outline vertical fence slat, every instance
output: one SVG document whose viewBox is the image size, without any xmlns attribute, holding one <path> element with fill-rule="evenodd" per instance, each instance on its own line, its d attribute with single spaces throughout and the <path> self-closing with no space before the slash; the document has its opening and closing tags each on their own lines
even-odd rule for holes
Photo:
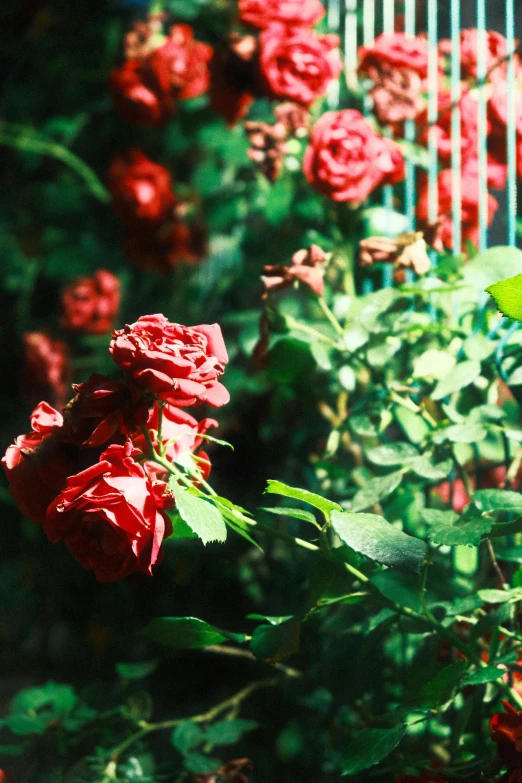
<svg viewBox="0 0 522 783">
<path fill-rule="evenodd" d="M 393 33 L 395 28 L 395 4 L 394 0 L 383 0 L 383 32 L 388 33 Z M 393 268 L 391 264 L 385 264 L 383 270 L 382 283 L 383 287 L 390 287 L 393 283 Z M 383 199 L 385 208 L 393 209 L 393 186 L 388 185 L 383 188 Z"/>
<path fill-rule="evenodd" d="M 328 30 L 332 33 L 339 34 L 341 26 L 341 0 L 328 0 L 327 7 L 327 20 Z M 327 101 L 329 109 L 337 109 L 339 106 L 340 92 L 340 85 L 338 80 L 332 80 L 329 85 L 327 96 Z"/>
<path fill-rule="evenodd" d="M 428 75 L 428 122 L 430 126 L 428 142 L 429 160 L 428 185 L 428 219 L 430 223 L 436 222 L 438 215 L 438 156 L 437 141 L 434 126 L 437 120 L 438 112 L 438 17 L 437 0 L 428 0 L 428 38 L 429 52 Z"/>
<path fill-rule="evenodd" d="M 462 193 L 461 172 L 462 168 L 461 125 L 461 112 L 460 108 L 461 90 L 460 45 L 460 0 L 451 0 L 451 91 L 452 113 L 451 122 L 452 156 L 451 162 L 452 168 L 452 211 L 453 233 L 453 252 L 456 256 L 462 252 L 462 231 L 461 226 L 462 216 Z"/>
<path fill-rule="evenodd" d="M 408 160 L 406 166 L 405 197 L 405 212 L 408 217 L 410 230 L 415 229 L 415 197 L 416 193 L 415 184 L 415 167 L 411 160 Z M 405 31 L 407 35 L 414 36 L 416 31 L 416 4 L 415 0 L 405 0 Z M 409 120 L 405 122 L 405 139 L 414 143 L 416 135 L 416 128 L 414 120 Z"/>
<path fill-rule="evenodd" d="M 358 43 L 357 30 L 357 0 L 345 0 L 344 50 L 345 76 L 347 85 L 350 90 L 356 90 L 357 86 Z"/>
<path fill-rule="evenodd" d="M 515 31 L 514 0 L 506 0 L 506 33 L 508 54 L 510 54 L 507 65 L 508 126 L 507 127 L 507 155 L 508 177 L 507 187 L 508 213 L 508 245 L 516 246 L 517 193 L 517 156 L 516 143 L 517 139 L 516 122 L 516 111 L 515 100 L 510 98 L 515 95 L 515 63 L 513 55 L 515 47 L 514 29 Z"/>
<path fill-rule="evenodd" d="M 478 184 L 479 192 L 479 251 L 485 250 L 487 246 L 488 228 L 487 229 L 488 211 L 487 162 L 487 103 L 485 82 L 487 69 L 486 5 L 484 0 L 477 0 L 477 74 L 479 95 L 478 100 L 478 144 L 479 180 Z"/>
</svg>

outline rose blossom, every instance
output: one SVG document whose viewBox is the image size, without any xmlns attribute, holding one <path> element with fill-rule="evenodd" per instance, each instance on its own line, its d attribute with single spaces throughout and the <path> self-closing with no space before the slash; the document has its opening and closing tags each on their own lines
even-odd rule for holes
<svg viewBox="0 0 522 783">
<path fill-rule="evenodd" d="M 109 85 L 111 94 L 116 110 L 129 122 L 141 125 L 159 126 L 165 123 L 172 114 L 174 106 L 167 82 L 151 69 L 147 61 L 133 60 L 128 60 L 119 66 L 113 69 L 109 78 Z"/>
<path fill-rule="evenodd" d="M 120 284 L 118 278 L 110 272 L 102 269 L 97 271 L 92 277 L 80 278 L 68 285 L 62 293 L 62 306 L 63 310 L 62 323 L 65 329 L 91 334 L 104 334 L 110 331 L 117 316 L 121 299 Z"/>
<path fill-rule="evenodd" d="M 192 26 L 185 24 L 177 24 L 172 27 L 165 43 L 154 51 L 150 56 L 149 60 L 150 66 L 164 85 L 167 81 L 175 98 L 184 99 L 198 97 L 208 90 L 210 78 L 208 64 L 213 54 L 213 50 L 211 46 L 202 42 L 195 40 Z"/>
<path fill-rule="evenodd" d="M 35 404 L 38 400 L 47 399 L 58 409 L 62 408 L 66 401 L 70 375 L 70 367 L 69 352 L 66 344 L 41 332 L 26 332 L 23 336 L 23 348 L 21 382 L 24 396 Z"/>
<path fill-rule="evenodd" d="M 243 36 L 236 32 L 228 35 L 226 40 L 215 52 L 210 65 L 210 104 L 213 110 L 225 118 L 230 127 L 234 125 L 247 114 L 255 96 L 262 94 L 258 69 L 258 41 L 253 35 Z"/>
<path fill-rule="evenodd" d="M 86 568 L 93 570 L 98 581 L 111 581 L 123 578 L 136 571 L 152 573 L 152 566 L 157 562 L 163 538 L 171 534 L 171 524 L 163 509 L 168 500 L 164 495 L 166 484 L 153 481 L 132 457 L 137 453 L 129 440 L 123 445 L 112 444 L 101 456 L 98 462 L 80 473 L 69 478 L 66 487 L 48 508 L 44 529 L 51 542 L 63 541 L 76 559 Z"/>
<path fill-rule="evenodd" d="M 169 322 L 165 316 L 159 314 L 140 317 L 137 322 L 115 331 L 109 349 L 117 365 L 128 374 L 139 387 L 147 389 L 159 397 L 179 406 L 184 407 L 206 402 L 215 408 L 228 403 L 229 395 L 225 388 L 217 379 L 223 374 L 228 358 L 220 327 L 216 324 L 188 327 Z"/>
<path fill-rule="evenodd" d="M 422 93 L 424 81 L 428 72 L 428 47 L 426 39 L 395 33 L 384 33 L 378 37 L 371 48 L 361 47 L 359 51 L 360 62 L 359 73 L 366 73 L 375 85 L 369 93 L 374 100 L 375 112 L 379 122 L 392 124 L 417 117 L 423 107 Z"/>
<path fill-rule="evenodd" d="M 166 220 L 153 230 L 135 230 L 129 233 L 125 241 L 125 250 L 130 260 L 137 266 L 146 271 L 152 271 L 162 274 L 167 274 L 181 263 L 197 264 L 205 258 L 208 252 L 208 233 L 204 226 L 197 222 L 189 223 L 175 215 L 170 219 Z"/>
<path fill-rule="evenodd" d="M 305 176 L 315 188 L 334 201 L 363 202 L 378 185 L 397 182 L 404 177 L 404 162 L 399 147 L 391 140 L 378 136 L 369 122 L 356 110 L 335 111 L 325 112 L 312 130 L 311 142 L 305 153 L 303 168 Z"/>
<path fill-rule="evenodd" d="M 261 74 L 270 98 L 289 99 L 307 107 L 318 97 L 326 94 L 329 82 L 340 75 L 342 68 L 341 60 L 336 50 L 339 46 L 339 37 L 334 35 L 319 36 L 313 31 L 303 28 L 290 29 L 282 25 L 274 24 L 262 33 L 260 39 L 260 66 Z"/>
<path fill-rule="evenodd" d="M 485 32 L 486 62 L 486 71 L 490 81 L 506 78 L 507 66 L 505 59 L 508 53 L 507 39 L 498 32 L 489 30 Z M 477 58 L 479 35 L 477 28 L 469 28 L 461 31 L 460 42 L 461 73 L 462 79 L 477 79 Z M 442 40 L 439 45 L 440 52 L 447 57 L 451 57 L 451 42 L 447 40 Z M 499 63 L 497 67 L 492 67 Z"/>
<path fill-rule="evenodd" d="M 293 26 L 311 27 L 324 17 L 325 9 L 320 0 L 239 0 L 239 11 L 241 22 L 260 28 L 265 28 L 277 22 Z"/>
<path fill-rule="evenodd" d="M 162 221 L 173 207 L 175 199 L 172 190 L 173 185 L 171 175 L 165 167 L 155 163 L 138 150 L 131 150 L 117 156 L 111 163 L 109 171 L 109 186 L 112 195 L 114 208 L 123 221 L 131 225 L 148 226 Z"/>
<path fill-rule="evenodd" d="M 461 206 L 462 228 L 462 237 L 464 241 L 470 240 L 477 247 L 479 236 L 479 190 L 477 177 L 468 175 L 463 171 L 461 182 L 462 202 Z M 453 244 L 452 199 L 452 189 L 453 175 L 451 169 L 444 169 L 439 173 L 438 184 L 438 215 L 441 219 L 440 232 L 440 239 L 445 247 L 452 248 Z M 420 190 L 417 209 L 417 217 L 421 223 L 428 223 L 428 184 L 426 178 L 422 184 Z M 495 198 L 488 192 L 488 226 L 492 223 L 498 204 Z"/>
<path fill-rule="evenodd" d="M 497 746 L 498 755 L 507 764 L 513 766 L 518 764 L 522 764 L 522 712 L 519 712 L 507 702 L 503 701 L 506 712 L 494 714 L 490 720 L 491 739 Z"/>
<path fill-rule="evenodd" d="M 41 402 L 33 411 L 31 415 L 32 432 L 17 437 L 14 443 L 7 448 L 2 464 L 8 481 L 10 493 L 18 507 L 27 518 L 38 524 L 43 524 L 47 507 L 64 485 L 70 468 L 66 453 L 58 444 L 55 435 L 63 423 L 62 415 L 45 402 Z"/>
</svg>

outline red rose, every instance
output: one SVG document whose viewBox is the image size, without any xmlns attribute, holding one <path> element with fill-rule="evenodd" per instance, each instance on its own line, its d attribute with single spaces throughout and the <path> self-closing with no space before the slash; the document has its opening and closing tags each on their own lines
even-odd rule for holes
<svg viewBox="0 0 522 783">
<path fill-rule="evenodd" d="M 145 388 L 175 405 L 183 407 L 206 402 L 216 408 L 228 403 L 229 395 L 224 386 L 217 380 L 224 371 L 228 358 L 220 327 L 216 324 L 188 327 L 169 322 L 163 315 L 142 316 L 136 323 L 114 332 L 109 350 L 118 366 L 128 374 L 139 387 Z"/>
<path fill-rule="evenodd" d="M 91 334 L 105 334 L 111 330 L 119 309 L 121 296 L 119 279 L 107 270 L 98 270 L 91 278 L 87 277 L 78 279 L 66 287 L 62 293 L 62 305 L 63 311 L 62 324 L 66 329 Z"/>
<path fill-rule="evenodd" d="M 517 134 L 517 176 L 522 178 L 522 79 L 519 78 L 516 83 L 514 95 L 508 96 L 507 82 L 502 80 L 496 80 L 493 84 L 493 91 L 488 104 L 488 115 L 491 127 L 491 131 L 488 140 L 489 160 L 493 162 L 507 173 L 507 134 L 508 112 L 508 97 L 511 99 L 514 105 L 515 119 Z"/>
<path fill-rule="evenodd" d="M 166 274 L 181 263 L 196 264 L 203 260 L 206 256 L 208 251 L 208 237 L 206 229 L 198 223 L 188 223 L 175 217 L 166 221 L 152 231 L 135 230 L 127 236 L 125 243 L 125 250 L 131 261 L 143 270 Z"/>
<path fill-rule="evenodd" d="M 462 201 L 461 209 L 462 221 L 462 237 L 464 241 L 470 240 L 477 247 L 479 236 L 478 216 L 479 210 L 479 190 L 476 176 L 467 175 L 464 170 L 461 181 Z M 451 169 L 444 169 L 439 173 L 438 184 L 438 216 L 441 221 L 440 230 L 440 239 L 445 247 L 452 248 L 453 244 L 452 199 L 452 187 L 453 177 Z M 428 204 L 428 184 L 425 178 L 420 189 L 417 211 L 417 217 L 421 223 L 427 224 L 429 219 Z M 488 226 L 492 223 L 498 204 L 495 198 L 488 192 Z"/>
<path fill-rule="evenodd" d="M 505 713 L 495 713 L 490 720 L 491 739 L 497 746 L 497 750 L 500 757 L 505 763 L 512 766 L 522 763 L 522 712 L 517 712 L 515 708 L 508 703 L 504 701 Z"/>
<path fill-rule="evenodd" d="M 392 33 L 384 33 L 377 37 L 372 47 L 360 47 L 359 52 L 360 63 L 359 72 L 367 73 L 374 67 L 379 68 L 385 64 L 396 69 L 407 69 L 416 73 L 423 79 L 428 76 L 428 67 L 429 49 L 427 39 L 411 36 L 404 33 L 396 32 Z"/>
<path fill-rule="evenodd" d="M 104 375 L 92 374 L 88 381 L 81 384 L 72 384 L 75 396 L 64 409 L 64 426 L 62 436 L 63 442 L 72 443 L 82 448 L 95 448 L 109 444 L 109 442 L 123 442 L 126 436 L 134 433 L 140 426 L 146 422 L 149 414 L 147 405 L 125 384 L 113 381 Z"/>
<path fill-rule="evenodd" d="M 303 168 L 306 177 L 316 189 L 335 201 L 363 202 L 378 185 L 398 181 L 404 177 L 404 161 L 397 145 L 389 139 L 384 139 L 376 134 L 369 122 L 357 110 L 344 110 L 336 112 L 328 112 L 323 115 L 313 128 L 311 142 L 305 153 Z"/>
<path fill-rule="evenodd" d="M 461 31 L 460 51 L 461 61 L 461 73 L 463 79 L 470 78 L 477 78 L 477 56 L 479 37 L 478 29 L 466 29 Z M 492 67 L 508 56 L 507 38 L 495 31 L 486 31 L 485 35 L 486 55 L 486 71 L 489 72 Z M 504 62 L 490 72 L 488 78 L 491 80 L 496 80 L 500 78 L 505 78 L 507 65 Z"/>
<path fill-rule="evenodd" d="M 208 64 L 212 57 L 213 51 L 212 46 L 195 40 L 193 28 L 186 24 L 177 24 L 172 27 L 166 42 L 152 53 L 149 60 L 150 66 L 155 73 L 160 74 L 162 83 L 167 79 L 175 98 L 186 99 L 198 97 L 208 90 L 210 79 Z"/>
<path fill-rule="evenodd" d="M 166 500 L 164 496 L 165 484 L 151 481 L 140 464 L 133 459 L 135 452 L 130 441 L 122 445 L 112 445 L 100 456 L 100 461 L 82 472 L 69 478 L 66 487 L 50 506 L 47 512 L 44 529 L 49 539 L 54 543 L 62 539 L 73 555 L 84 567 L 93 570 L 98 581 L 111 581 L 123 578 L 136 571 L 152 573 L 152 567 L 157 561 L 163 538 L 171 534 L 171 524 L 163 510 Z"/>
<path fill-rule="evenodd" d="M 119 216 L 127 223 L 133 226 L 150 226 L 163 220 L 172 208 L 174 204 L 173 185 L 170 173 L 166 168 L 153 162 L 138 150 L 131 150 L 126 153 L 121 154 L 112 161 L 109 171 L 109 186 L 112 194 L 114 207 Z"/>
<path fill-rule="evenodd" d="M 2 464 L 8 481 L 10 493 L 21 511 L 27 518 L 38 524 L 43 524 L 47 507 L 65 484 L 70 466 L 67 455 L 57 442 L 55 434 L 63 424 L 62 415 L 45 402 L 41 402 L 33 411 L 31 415 L 32 432 L 18 437 L 13 445 L 9 446 L 2 460 Z"/>
<path fill-rule="evenodd" d="M 163 408 L 162 417 L 162 442 L 166 450 L 165 455 L 168 460 L 185 464 L 188 457 L 198 451 L 204 440 L 204 436 L 210 428 L 217 427 L 218 423 L 215 419 L 205 418 L 199 422 L 185 411 L 171 405 L 166 404 Z M 157 402 L 151 411 L 146 425 L 155 448 L 159 445 L 157 439 L 159 420 Z M 198 457 L 198 466 L 204 479 L 208 478 L 212 466 L 205 451 L 200 451 Z M 144 436 L 140 434 L 133 438 L 133 442 L 143 453 L 148 454 L 148 445 Z M 166 472 L 158 463 L 149 462 L 146 469 L 149 474 L 155 473 L 161 477 Z"/>
<path fill-rule="evenodd" d="M 22 381 L 22 389 L 25 397 L 35 404 L 37 400 L 48 399 L 54 407 L 61 409 L 66 402 L 70 376 L 70 365 L 68 348 L 64 342 L 52 338 L 42 332 L 26 332 L 23 336 Z"/>
<path fill-rule="evenodd" d="M 255 96 L 262 94 L 258 69 L 258 40 L 253 36 L 242 36 L 238 33 L 232 33 L 227 37 L 226 41 L 215 53 L 210 65 L 210 102 L 212 109 L 225 118 L 231 127 L 247 114 Z"/>
<path fill-rule="evenodd" d="M 239 0 L 239 11 L 241 22 L 260 28 L 265 28 L 274 23 L 281 23 L 297 27 L 302 26 L 306 27 L 314 25 L 324 17 L 325 9 L 320 0 Z"/>
<path fill-rule="evenodd" d="M 260 66 L 261 74 L 270 98 L 289 99 L 308 107 L 318 97 L 326 94 L 329 82 L 340 75 L 342 66 L 339 56 L 335 50 L 339 47 L 339 38 L 334 35 L 319 36 L 313 31 L 303 28 L 290 29 L 282 25 L 273 25 L 260 35 Z"/>
<path fill-rule="evenodd" d="M 159 126 L 166 122 L 173 113 L 173 102 L 168 85 L 162 80 L 161 75 L 151 69 L 147 61 L 133 60 L 128 60 L 120 66 L 113 69 L 109 78 L 109 87 L 115 107 L 122 117 L 129 122 L 141 125 Z"/>
</svg>

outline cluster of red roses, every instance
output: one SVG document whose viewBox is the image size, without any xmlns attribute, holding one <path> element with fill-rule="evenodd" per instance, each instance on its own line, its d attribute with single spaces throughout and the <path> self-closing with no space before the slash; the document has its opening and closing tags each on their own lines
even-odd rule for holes
<svg viewBox="0 0 522 783">
<path fill-rule="evenodd" d="M 110 88 L 115 106 L 122 116 L 132 123 L 157 126 L 163 124 L 174 113 L 176 101 L 199 97 L 209 89 L 209 72 L 208 65 L 213 53 L 212 46 L 195 40 L 193 29 L 187 24 L 177 24 L 171 27 L 166 36 L 163 31 L 164 15 L 150 15 L 148 21 L 135 23 L 134 29 L 125 35 L 123 64 L 114 69 L 110 76 Z"/>
<path fill-rule="evenodd" d="M 169 171 L 164 167 L 155 163 L 138 150 L 131 150 L 114 157 L 109 170 L 109 185 L 112 195 L 114 208 L 126 227 L 127 231 L 125 246 L 129 258 L 142 269 L 165 273 L 183 261 L 187 263 L 197 263 L 206 254 L 207 238 L 205 230 L 197 221 L 188 222 L 185 218 L 189 206 L 185 203 L 178 203 L 173 192 L 173 183 Z"/>
<path fill-rule="evenodd" d="M 415 37 L 400 33 L 385 33 L 378 37 L 373 46 L 360 49 L 359 73 L 368 76 L 373 84 L 370 94 L 374 102 L 374 111 L 379 122 L 391 126 L 398 137 L 403 132 L 401 122 L 413 119 L 418 125 L 418 143 L 427 144 L 430 135 L 435 138 L 442 168 L 438 179 L 438 211 L 440 223 L 437 248 L 453 247 L 452 206 L 453 177 L 450 167 L 454 142 L 452 138 L 452 101 L 449 78 L 450 41 L 442 41 L 439 46 L 438 99 L 439 118 L 432 131 L 428 126 L 426 100 L 429 53 L 427 40 L 422 36 Z M 478 184 L 478 126 L 479 104 L 476 84 L 479 37 L 476 29 L 462 30 L 460 43 L 461 97 L 459 104 L 461 121 L 460 138 L 462 165 L 462 209 L 461 214 L 463 239 L 478 244 L 479 189 Z M 488 76 L 487 109 L 488 162 L 487 173 L 488 186 L 494 189 L 505 188 L 507 175 L 506 148 L 508 101 L 506 76 L 508 49 L 507 40 L 499 33 L 488 31 L 486 35 L 486 64 Z M 522 93 L 518 87 L 513 98 L 515 104 L 518 146 L 518 174 L 522 175 Z M 428 224 L 428 182 L 423 177 L 416 214 L 421 223 Z M 492 222 L 498 206 L 496 199 L 488 193 L 488 225 Z M 517 85 L 522 84 L 522 65 L 518 56 L 514 55 Z"/>
<path fill-rule="evenodd" d="M 310 28 L 324 16 L 325 10 L 320 0 L 239 0 L 239 19 L 247 27 L 261 30 L 260 35 L 231 33 L 223 47 L 216 52 L 211 65 L 210 97 L 213 108 L 232 124 L 244 117 L 254 99 L 260 97 L 290 101 L 307 108 L 319 97 L 325 95 L 330 81 L 340 75 L 342 64 L 337 50 L 340 42 L 337 35 L 319 35 Z"/>
<path fill-rule="evenodd" d="M 38 404 L 31 416 L 32 431 L 17 438 L 2 460 L 11 493 L 21 511 L 31 520 L 41 525 L 51 542 L 63 540 L 75 558 L 101 581 L 120 579 L 135 571 L 149 572 L 159 558 L 162 540 L 171 533 L 171 523 L 164 510 L 174 501 L 165 493 L 170 463 L 182 461 L 199 449 L 206 431 L 218 422 L 207 418 L 199 422 L 180 408 L 205 403 L 217 408 L 228 402 L 229 395 L 218 379 L 224 371 L 228 358 L 219 325 L 188 327 L 171 323 L 163 315 L 152 315 L 114 332 L 109 348 L 112 357 L 123 373 L 123 381 L 114 381 L 103 375 L 93 375 L 87 382 L 73 386 L 75 395 L 60 413 L 45 402 Z M 192 460 L 194 482 L 209 475 L 210 463 L 204 451 Z"/>
<path fill-rule="evenodd" d="M 64 288 L 61 295 L 61 325 L 69 334 L 105 334 L 111 331 L 119 310 L 121 295 L 120 283 L 117 277 L 107 270 L 100 269 L 96 271 L 92 277 L 77 278 Z M 24 393 L 33 403 L 42 397 L 50 400 L 55 407 L 61 407 L 65 404 L 70 377 L 70 360 L 67 342 L 42 332 L 27 332 L 23 335 L 22 358 L 22 386 Z"/>
</svg>

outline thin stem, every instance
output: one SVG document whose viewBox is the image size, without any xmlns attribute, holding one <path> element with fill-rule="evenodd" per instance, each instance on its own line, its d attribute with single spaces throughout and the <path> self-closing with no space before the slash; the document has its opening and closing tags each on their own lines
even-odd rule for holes
<svg viewBox="0 0 522 783">
<path fill-rule="evenodd" d="M 322 311 L 332 326 L 339 336 L 344 337 L 344 331 L 341 325 L 334 314 L 325 301 L 324 297 L 319 297 L 318 300 L 319 305 Z"/>
<path fill-rule="evenodd" d="M 505 585 L 505 579 L 501 569 L 500 569 L 491 539 L 487 539 L 487 546 L 490 558 L 494 569 L 499 579 L 500 584 L 503 588 Z"/>
<path fill-rule="evenodd" d="M 122 742 L 111 752 L 109 764 L 103 773 L 110 779 L 116 779 L 116 765 L 121 755 L 130 747 L 145 736 L 151 733 L 174 728 L 185 722 L 204 723 L 210 722 L 224 712 L 239 707 L 243 701 L 259 689 L 274 687 L 282 681 L 282 676 L 273 678 L 255 681 L 246 686 L 235 694 L 204 713 L 189 717 L 170 720 L 154 723 L 143 721 L 139 722 L 140 729 Z"/>
<path fill-rule="evenodd" d="M 315 329 L 303 323 L 292 317 L 287 316 L 287 322 L 290 327 L 312 335 L 317 339 L 330 345 L 334 348 L 338 350 L 344 351 L 345 349 L 338 345 L 334 340 Z"/>
<path fill-rule="evenodd" d="M 302 539 L 294 537 L 275 528 L 263 524 L 256 521 L 254 521 L 253 531 L 257 530 L 276 537 L 311 551 L 320 551 L 320 547 Z"/>
</svg>

